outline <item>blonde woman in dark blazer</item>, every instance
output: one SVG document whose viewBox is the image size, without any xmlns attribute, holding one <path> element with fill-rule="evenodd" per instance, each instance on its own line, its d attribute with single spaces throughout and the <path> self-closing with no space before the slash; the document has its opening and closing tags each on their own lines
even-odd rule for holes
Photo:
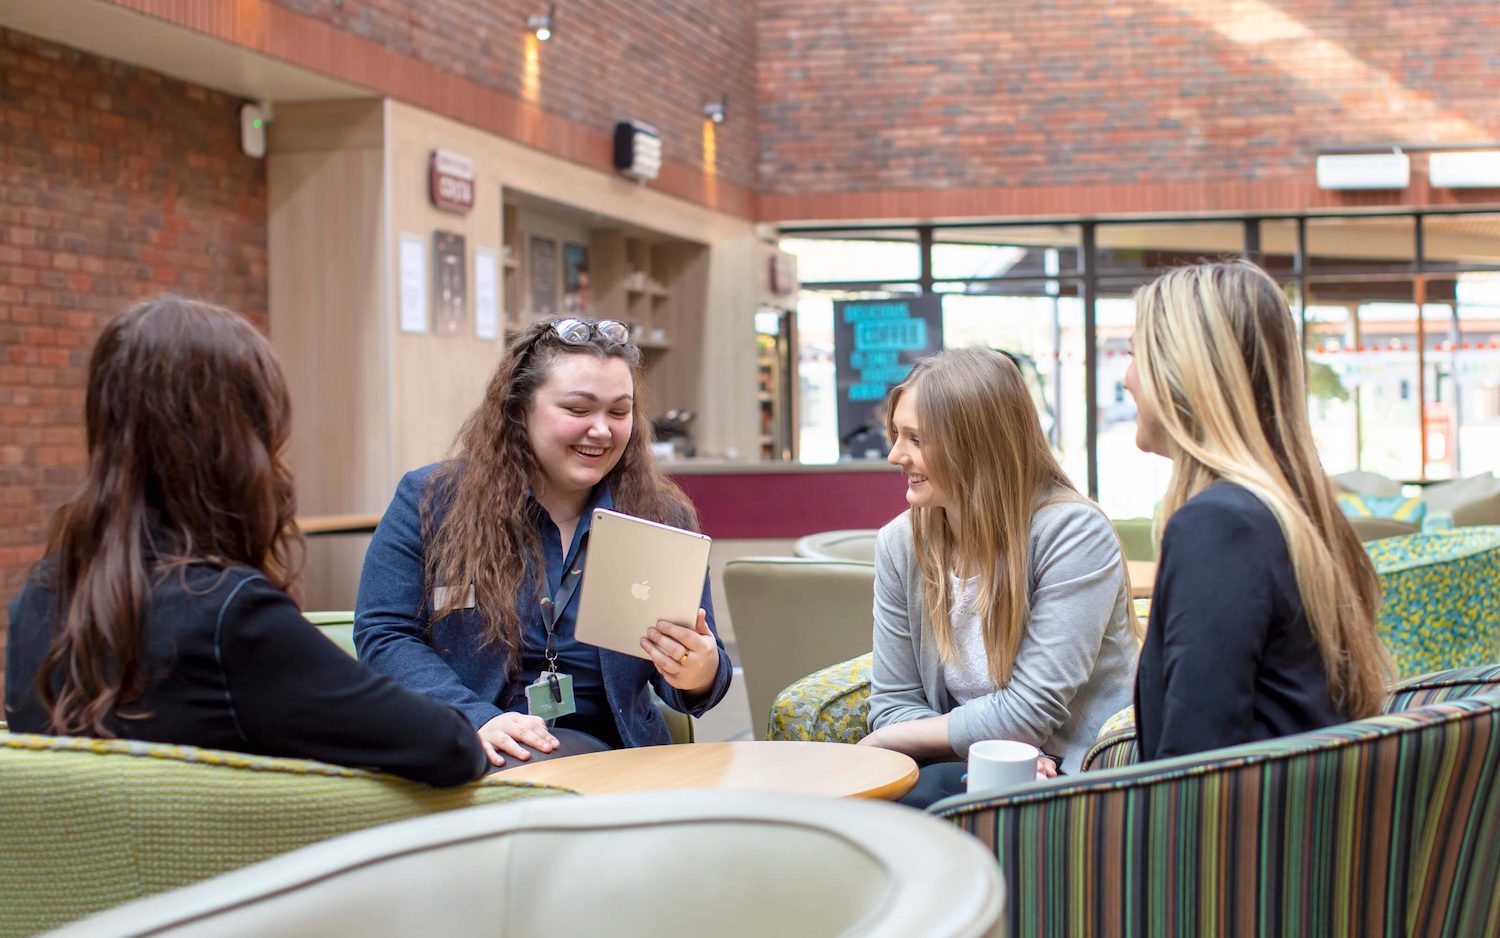
<svg viewBox="0 0 1500 938">
<path fill-rule="evenodd" d="M 1138 406 L 1137 445 L 1173 460 L 1173 471 L 1161 511 L 1164 527 L 1151 611 L 1136 688 L 1136 718 L 1142 759 L 1180 755 L 1316 729 L 1380 711 L 1390 665 L 1375 628 L 1380 585 L 1372 563 L 1340 509 L 1317 455 L 1307 414 L 1300 342 L 1285 297 L 1274 280 L 1250 262 L 1198 264 L 1173 270 L 1138 291 L 1134 357 L 1125 381 Z"/>
</svg>

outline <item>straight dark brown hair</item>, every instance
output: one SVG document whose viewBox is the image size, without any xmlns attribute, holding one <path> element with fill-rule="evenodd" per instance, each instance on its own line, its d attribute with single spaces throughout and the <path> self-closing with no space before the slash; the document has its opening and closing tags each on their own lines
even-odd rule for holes
<svg viewBox="0 0 1500 938">
<path fill-rule="evenodd" d="M 38 677 L 38 690 L 55 733 L 111 736 L 105 720 L 133 716 L 124 709 L 141 696 L 150 681 L 141 664 L 142 623 L 156 578 L 192 563 L 242 564 L 261 570 L 275 587 L 290 591 L 301 564 L 303 542 L 294 520 L 296 504 L 292 476 L 282 457 L 290 433 L 290 401 L 282 370 L 269 342 L 244 318 L 226 309 L 170 295 L 141 303 L 111 320 L 97 340 L 90 360 L 85 406 L 87 465 L 83 486 L 53 515 L 47 553 L 39 572 L 58 595 L 58 625 Z"/>
</svg>

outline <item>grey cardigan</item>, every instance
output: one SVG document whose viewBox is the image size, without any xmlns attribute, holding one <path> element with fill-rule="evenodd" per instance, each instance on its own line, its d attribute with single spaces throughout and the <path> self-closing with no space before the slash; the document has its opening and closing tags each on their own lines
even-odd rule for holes
<svg viewBox="0 0 1500 938">
<path fill-rule="evenodd" d="M 921 579 L 914 551 L 909 510 L 882 528 L 877 538 L 872 684 L 869 721 L 872 728 L 949 713 L 949 743 L 961 759 L 975 741 L 998 738 L 1025 741 L 1063 757 L 1063 770 L 1075 773 L 1104 720 L 1131 703 L 1138 644 L 1132 628 L 1126 574 L 1119 543 L 1107 518 L 1092 504 L 1080 501 L 1051 504 L 1036 512 L 1030 525 L 1028 551 L 1030 614 L 1009 682 L 991 693 L 955 707 L 946 690 L 936 644 L 924 608 Z"/>
</svg>

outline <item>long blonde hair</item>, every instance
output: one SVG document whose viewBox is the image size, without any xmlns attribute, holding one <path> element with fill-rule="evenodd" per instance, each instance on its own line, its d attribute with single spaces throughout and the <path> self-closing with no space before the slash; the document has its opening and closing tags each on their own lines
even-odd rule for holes
<svg viewBox="0 0 1500 938">
<path fill-rule="evenodd" d="M 1271 509 L 1285 537 L 1305 612 L 1321 652 L 1333 705 L 1351 720 L 1371 715 L 1382 708 L 1390 662 L 1374 628 L 1381 586 L 1371 561 L 1339 507 L 1316 452 L 1306 407 L 1302 358 L 1288 302 L 1273 279 L 1248 261 L 1198 264 L 1172 270 L 1136 291 L 1135 362 L 1142 392 L 1168 438 L 1174 465 L 1159 523 L 1163 528 L 1174 510 L 1220 478 L 1246 488 Z"/>
<path fill-rule="evenodd" d="M 911 508 L 914 551 L 922 578 L 924 605 L 942 661 L 950 664 L 955 657 L 948 572 L 958 567 L 981 572 L 978 600 L 990 679 L 998 687 L 1008 683 L 1029 614 L 1028 543 L 1032 517 L 1041 507 L 1059 501 L 1086 501 L 1073 486 L 1050 450 L 1019 368 L 1006 356 L 984 348 L 943 351 L 918 363 L 903 382 L 891 391 L 887 409 L 887 430 L 895 440 L 894 415 L 899 398 L 909 390 L 915 393 L 926 474 L 949 498 L 960 520 L 956 537 L 943 508 Z"/>
</svg>

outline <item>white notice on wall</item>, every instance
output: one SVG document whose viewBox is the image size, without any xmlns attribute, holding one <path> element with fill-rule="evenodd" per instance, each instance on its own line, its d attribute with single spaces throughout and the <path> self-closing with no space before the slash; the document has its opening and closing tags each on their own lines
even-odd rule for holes
<svg viewBox="0 0 1500 938">
<path fill-rule="evenodd" d="M 428 298 L 425 243 L 422 236 L 402 233 L 400 237 L 399 258 L 399 327 L 401 332 L 416 333 L 428 332 Z"/>
<path fill-rule="evenodd" d="M 495 339 L 499 337 L 499 311 L 497 287 L 498 269 L 498 253 L 493 250 L 476 247 L 474 257 L 475 336 L 481 339 Z"/>
</svg>

